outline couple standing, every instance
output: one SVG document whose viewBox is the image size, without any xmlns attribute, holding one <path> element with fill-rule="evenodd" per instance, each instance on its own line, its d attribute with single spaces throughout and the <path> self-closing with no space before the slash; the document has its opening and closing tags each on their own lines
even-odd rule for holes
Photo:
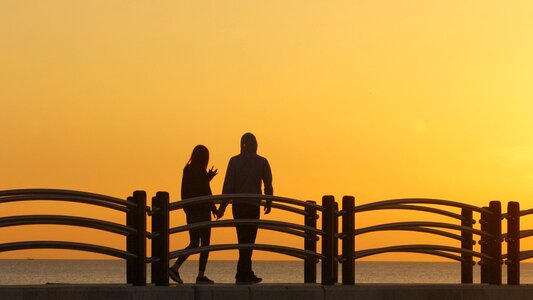
<svg viewBox="0 0 533 300">
<path fill-rule="evenodd" d="M 272 177 L 270 166 L 266 158 L 257 155 L 257 141 L 253 133 L 245 133 L 241 139 L 241 153 L 231 158 L 228 165 L 223 187 L 223 194 L 243 193 L 250 194 L 262 194 L 262 182 L 264 185 L 264 194 L 273 196 Z M 212 195 L 209 183 L 212 178 L 217 175 L 217 171 L 212 168 L 207 170 L 209 155 L 208 149 L 204 145 L 199 145 L 194 148 L 191 158 L 184 168 L 183 174 L 181 195 L 183 199 L 208 195 Z M 190 205 L 184 208 L 188 224 L 207 221 L 211 221 L 211 214 L 218 219 L 222 217 L 229 202 L 224 200 L 217 210 L 213 203 L 205 203 Z M 236 283 L 241 284 L 259 283 L 263 280 L 256 276 L 252 269 L 252 249 L 248 250 L 239 250 L 239 258 L 237 266 Z M 232 209 L 234 219 L 260 219 L 260 199 L 254 200 L 246 199 L 240 200 L 233 200 Z M 186 249 L 209 245 L 211 228 L 189 230 L 190 242 Z M 251 244 L 255 243 L 258 227 L 257 225 L 236 225 L 238 244 Z M 199 271 L 196 283 L 215 283 L 204 275 L 209 253 L 204 252 L 200 254 Z M 180 256 L 169 270 L 170 278 L 179 283 L 184 283 L 179 275 L 179 269 L 188 256 Z M 271 202 L 267 201 L 264 210 L 266 215 L 271 212 Z"/>
</svg>

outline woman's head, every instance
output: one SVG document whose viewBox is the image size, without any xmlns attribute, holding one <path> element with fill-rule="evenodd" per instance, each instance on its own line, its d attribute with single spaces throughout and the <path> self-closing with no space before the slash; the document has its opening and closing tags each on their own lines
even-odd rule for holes
<svg viewBox="0 0 533 300">
<path fill-rule="evenodd" d="M 203 145 L 197 145 L 193 150 L 191 157 L 187 165 L 188 166 L 199 168 L 203 170 L 207 169 L 208 164 L 209 160 L 209 152 L 207 148 Z"/>
</svg>

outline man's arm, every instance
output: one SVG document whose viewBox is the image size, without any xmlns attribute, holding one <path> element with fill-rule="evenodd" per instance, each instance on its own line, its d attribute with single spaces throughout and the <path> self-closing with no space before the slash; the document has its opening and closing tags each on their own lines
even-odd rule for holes
<svg viewBox="0 0 533 300">
<path fill-rule="evenodd" d="M 265 162 L 263 170 L 262 178 L 264 186 L 264 194 L 267 195 L 273 195 L 272 176 L 272 174 L 270 166 L 267 159 L 264 159 Z M 265 214 L 266 214 L 270 213 L 271 207 L 271 202 L 273 201 L 267 200 L 265 206 Z"/>
<path fill-rule="evenodd" d="M 222 194 L 230 194 L 235 192 L 234 186 L 235 180 L 235 168 L 233 160 L 234 159 L 230 159 L 227 169 L 224 181 L 223 187 Z M 222 211 L 222 215 L 229 203 L 229 200 L 223 200 L 220 206 L 219 207 L 219 211 Z"/>
</svg>

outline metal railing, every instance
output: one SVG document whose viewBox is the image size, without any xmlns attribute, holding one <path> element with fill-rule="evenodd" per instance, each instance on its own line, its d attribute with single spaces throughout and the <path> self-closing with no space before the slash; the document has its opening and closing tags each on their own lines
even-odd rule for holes
<svg viewBox="0 0 533 300">
<path fill-rule="evenodd" d="M 518 202 L 509 202 L 507 212 L 502 214 L 500 201 L 491 201 L 488 207 L 480 207 L 453 201 L 438 199 L 416 198 L 386 200 L 356 206 L 354 197 L 344 195 L 340 212 L 333 196 L 323 196 L 321 206 L 312 201 L 303 201 L 284 197 L 249 194 L 229 194 L 200 197 L 171 202 L 168 192 L 158 192 L 152 199 L 152 208 L 146 207 L 146 192 L 137 190 L 126 200 L 98 194 L 77 191 L 53 189 L 22 189 L 0 191 L 0 203 L 47 200 L 54 201 L 73 202 L 102 207 L 125 213 L 126 223 L 122 224 L 96 219 L 77 216 L 53 215 L 21 215 L 0 217 L 0 227 L 47 224 L 77 226 L 105 231 L 126 237 L 126 251 L 99 245 L 65 241 L 29 241 L 0 243 L 0 252 L 30 249 L 68 249 L 98 253 L 127 260 L 127 284 L 146 285 L 146 263 L 152 263 L 152 284 L 168 286 L 169 282 L 168 273 L 169 261 L 180 256 L 215 251 L 250 249 L 279 253 L 304 260 L 304 283 L 317 283 L 317 263 L 321 262 L 321 283 L 329 286 L 338 282 L 338 267 L 341 263 L 342 285 L 353 285 L 355 281 L 355 260 L 384 253 L 399 252 L 417 253 L 442 257 L 461 263 L 461 283 L 473 283 L 473 270 L 476 259 L 481 268 L 481 283 L 502 284 L 502 260 L 507 264 L 507 284 L 520 284 L 520 262 L 533 257 L 533 250 L 520 250 L 520 239 L 533 236 L 533 230 L 520 230 L 520 218 L 533 214 L 533 209 L 521 210 Z M 186 249 L 171 250 L 169 240 L 171 235 L 202 228 L 236 227 L 240 225 L 257 225 L 259 229 L 289 234 L 303 239 L 303 249 L 276 244 L 222 244 Z M 264 205 L 266 201 L 271 202 L 272 209 L 286 211 L 301 217 L 301 222 L 288 222 L 276 220 L 247 219 L 210 221 L 170 227 L 170 213 L 191 205 L 202 203 L 218 203 L 235 200 L 253 200 Z M 391 245 L 379 248 L 355 249 L 356 237 L 366 234 L 392 230 L 415 231 L 449 239 L 458 246 L 449 245 L 423 244 Z M 363 213 L 375 212 L 381 210 L 407 210 L 446 217 L 451 222 L 415 221 L 384 223 L 360 228 L 355 225 L 356 217 Z M 146 213 L 152 217 L 152 233 L 146 232 Z M 151 238 L 152 257 L 146 257 L 146 238 Z M 502 234 L 502 219 L 507 219 L 507 233 Z M 474 213 L 479 215 L 479 227 L 475 228 Z M 507 253 L 502 254 L 502 242 L 507 242 Z M 479 240 L 479 250 L 474 249 L 475 237 Z M 321 250 L 316 246 L 321 238 Z M 316 226 L 320 215 L 321 227 Z M 339 239 L 342 247 L 339 252 Z M 460 209 L 460 213 L 451 211 Z"/>
<path fill-rule="evenodd" d="M 127 275 L 126 282 L 135 285 L 146 285 L 146 193 L 142 191 L 135 191 L 132 196 L 125 200 L 98 194 L 77 191 L 54 189 L 20 189 L 0 191 L 0 203 L 47 200 L 51 201 L 74 202 L 102 207 L 122 212 L 126 214 L 126 225 L 95 219 L 75 216 L 53 215 L 25 215 L 9 216 L 0 218 L 0 227 L 44 224 L 65 225 L 91 228 L 126 236 L 126 251 L 100 245 L 63 241 L 29 241 L 5 243 L 0 243 L 0 252 L 31 249 L 64 249 L 84 251 L 102 254 L 119 258 L 126 260 Z"/>
</svg>

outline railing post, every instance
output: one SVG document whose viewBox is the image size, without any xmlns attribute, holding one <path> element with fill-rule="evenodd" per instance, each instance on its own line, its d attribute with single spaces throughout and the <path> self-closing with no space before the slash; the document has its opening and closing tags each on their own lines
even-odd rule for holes
<svg viewBox="0 0 533 300">
<path fill-rule="evenodd" d="M 316 283 L 316 277 L 317 261 L 315 257 L 307 257 L 304 261 L 304 283 Z M 317 209 L 313 207 L 307 207 L 306 205 L 305 210 L 306 213 L 304 222 L 306 227 L 310 227 L 316 229 L 317 225 Z M 317 237 L 316 233 L 309 231 L 306 232 L 307 235 L 304 241 L 304 247 L 306 251 L 316 252 L 317 248 Z M 316 204 L 316 201 L 306 201 L 312 204 Z"/>
<path fill-rule="evenodd" d="M 158 192 L 155 197 L 152 198 L 152 249 L 151 276 L 153 284 L 161 286 L 169 286 L 169 214 L 169 194 L 166 192 Z"/>
<path fill-rule="evenodd" d="M 492 259 L 490 276 L 489 281 L 490 284 L 501 285 L 502 283 L 502 242 L 501 209 L 501 203 L 498 201 L 490 201 L 489 208 L 492 213 L 490 220 L 489 228 L 493 237 L 492 241 L 492 246 L 490 247 Z"/>
<path fill-rule="evenodd" d="M 489 278 L 491 262 L 485 258 L 481 258 L 479 263 L 480 265 L 480 281 L 482 284 L 489 283 Z M 480 227 L 481 231 L 486 233 L 490 233 L 489 227 L 489 223 L 490 215 L 485 212 L 481 212 Z M 481 253 L 486 255 L 491 256 L 490 245 L 489 238 L 485 237 L 486 236 L 481 236 L 480 243 L 480 249 Z M 482 207 L 483 209 L 488 210 L 488 207 Z"/>
<path fill-rule="evenodd" d="M 135 229 L 136 232 L 127 236 L 126 243 L 127 252 L 130 252 L 136 255 L 136 258 L 127 260 L 127 282 L 136 286 L 141 286 L 146 285 L 146 191 L 135 191 L 132 197 L 128 197 L 128 201 L 133 201 L 137 207 L 131 208 L 127 211 L 126 221 L 126 225 Z"/>
<path fill-rule="evenodd" d="M 507 262 L 506 260 L 507 268 L 507 285 L 520 285 L 520 208 L 518 202 L 508 202 L 507 219 Z"/>
<path fill-rule="evenodd" d="M 323 196 L 322 201 L 322 205 L 324 208 L 322 219 L 322 229 L 325 233 L 322 240 L 322 254 L 324 257 L 322 261 L 321 281 L 323 285 L 334 285 L 334 278 L 333 274 L 334 270 L 334 266 L 333 265 L 335 260 L 334 249 L 334 241 L 336 240 L 334 234 L 334 226 L 335 214 L 334 205 L 335 201 L 333 196 Z"/>
<path fill-rule="evenodd" d="M 333 224 L 334 230 L 333 241 L 334 239 L 333 246 L 333 253 L 334 257 L 333 264 L 333 274 L 334 284 L 338 284 L 338 267 L 340 262 L 339 259 L 339 251 L 338 247 L 339 241 L 339 216 L 340 216 L 337 202 L 334 202 L 334 220 Z"/>
<path fill-rule="evenodd" d="M 343 237 L 342 242 L 342 285 L 355 285 L 355 200 L 353 196 L 343 196 L 342 209 L 343 213 L 342 218 L 342 233 Z"/>
<path fill-rule="evenodd" d="M 461 265 L 461 283 L 473 283 L 473 257 L 471 254 L 463 253 L 461 255 L 462 260 Z M 461 243 L 461 248 L 463 249 L 473 251 L 473 235 L 472 231 L 461 230 L 461 235 L 462 238 Z M 471 229 L 473 228 L 473 214 L 472 209 L 462 208 L 461 214 L 462 218 L 461 222 L 461 226 L 467 227 Z"/>
</svg>

